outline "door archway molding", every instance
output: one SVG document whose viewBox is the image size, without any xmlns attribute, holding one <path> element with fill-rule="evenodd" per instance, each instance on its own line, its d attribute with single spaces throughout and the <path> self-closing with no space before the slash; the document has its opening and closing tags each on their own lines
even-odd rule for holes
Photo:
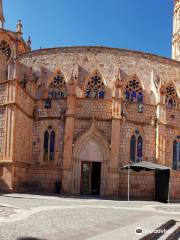
<svg viewBox="0 0 180 240">
<path fill-rule="evenodd" d="M 107 182 L 108 170 L 110 157 L 110 153 L 109 144 L 106 138 L 103 133 L 99 130 L 97 128 L 94 121 L 93 121 L 91 126 L 88 131 L 81 135 L 76 141 L 74 146 L 73 155 L 73 177 L 72 181 L 73 191 L 74 194 L 80 194 L 81 171 L 81 165 L 82 161 L 91 161 L 91 159 L 81 159 L 80 156 L 84 146 L 88 144 L 88 142 L 93 141 L 93 142 L 98 144 L 98 146 L 101 150 L 102 155 L 102 159 L 98 159 L 100 160 L 98 161 L 102 163 L 101 182 L 101 195 L 104 195 L 105 191 L 105 187 Z"/>
</svg>

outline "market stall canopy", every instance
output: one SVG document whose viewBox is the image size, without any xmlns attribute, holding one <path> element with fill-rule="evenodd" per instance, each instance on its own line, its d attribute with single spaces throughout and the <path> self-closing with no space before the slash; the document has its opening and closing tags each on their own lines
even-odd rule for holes
<svg viewBox="0 0 180 240">
<path fill-rule="evenodd" d="M 170 168 L 166 166 L 157 164 L 151 162 L 145 161 L 143 161 L 141 162 L 129 164 L 120 168 L 120 170 L 127 169 L 129 168 L 135 171 L 139 171 L 143 170 L 147 171 L 158 170 L 170 170 Z"/>
<path fill-rule="evenodd" d="M 155 173 L 155 196 L 156 200 L 164 202 L 169 202 L 169 191 L 170 173 L 170 168 L 166 166 L 153 163 L 151 162 L 143 161 L 141 162 L 129 164 L 120 168 L 120 170 L 128 170 L 128 179 L 129 177 L 129 170 L 132 169 L 132 170 L 137 172 L 144 171 L 154 171 Z M 128 197 L 129 195 L 129 188 L 130 190 L 129 186 L 128 187 Z M 129 180 L 128 181 L 128 185 L 129 185 Z M 129 200 L 129 197 L 128 198 Z"/>
</svg>

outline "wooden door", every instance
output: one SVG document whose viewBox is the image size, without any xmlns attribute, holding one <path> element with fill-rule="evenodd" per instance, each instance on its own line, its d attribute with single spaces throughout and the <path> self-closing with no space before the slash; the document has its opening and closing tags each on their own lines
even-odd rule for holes
<svg viewBox="0 0 180 240">
<path fill-rule="evenodd" d="M 81 194 L 84 195 L 89 195 L 91 192 L 91 162 L 82 162 L 81 167 Z"/>
</svg>

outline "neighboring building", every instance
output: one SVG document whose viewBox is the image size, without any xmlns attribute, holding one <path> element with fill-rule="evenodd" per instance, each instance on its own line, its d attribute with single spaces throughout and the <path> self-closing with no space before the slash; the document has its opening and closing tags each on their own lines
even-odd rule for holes
<svg viewBox="0 0 180 240">
<path fill-rule="evenodd" d="M 22 37 L 22 22 L 18 22 L 16 32 L 4 29 L 4 18 L 2 8 L 2 1 L 0 0 L 0 20 L 1 24 L 0 35 L 0 185 L 0 191 L 54 191 L 56 183 L 62 182 L 62 192 L 70 194 L 99 194 L 103 196 L 112 196 L 117 194 L 123 198 L 127 193 L 127 173 L 118 169 L 130 162 L 149 161 L 171 167 L 171 199 L 180 198 L 180 85 L 180 25 L 180 0 L 175 2 L 173 49 L 173 56 L 174 60 L 159 56 L 130 50 L 99 47 L 68 47 L 34 50 L 30 50 L 31 40 L 25 42 Z M 154 173 L 149 172 L 131 173 L 131 197 L 146 198 L 154 198 Z"/>
</svg>

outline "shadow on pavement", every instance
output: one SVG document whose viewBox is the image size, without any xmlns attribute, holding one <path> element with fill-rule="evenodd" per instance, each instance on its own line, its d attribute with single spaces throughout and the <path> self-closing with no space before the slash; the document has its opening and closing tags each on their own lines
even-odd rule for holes
<svg viewBox="0 0 180 240">
<path fill-rule="evenodd" d="M 17 240 L 47 240 L 45 239 L 36 238 L 32 237 L 21 237 L 16 239 Z"/>
</svg>

